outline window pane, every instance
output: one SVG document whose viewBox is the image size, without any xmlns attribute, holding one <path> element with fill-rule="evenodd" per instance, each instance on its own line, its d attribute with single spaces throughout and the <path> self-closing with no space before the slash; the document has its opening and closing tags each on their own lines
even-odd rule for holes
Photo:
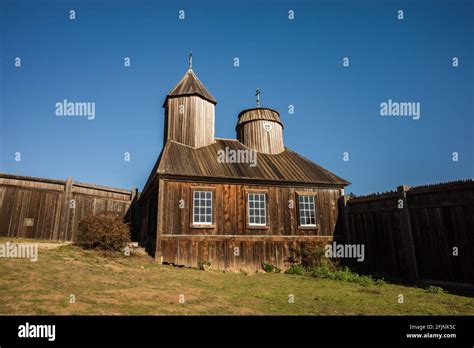
<svg viewBox="0 0 474 348">
<path fill-rule="evenodd" d="M 304 226 L 307 225 L 316 225 L 314 196 L 310 195 L 298 195 L 299 209 L 299 217 L 300 225 Z"/>
<path fill-rule="evenodd" d="M 193 212 L 193 223 L 200 224 L 200 223 L 207 224 L 212 223 L 212 191 L 193 191 L 193 201 L 194 205 Z"/>
<path fill-rule="evenodd" d="M 249 224 L 260 225 L 266 223 L 266 194 L 256 193 L 248 193 L 248 206 L 249 220 Z"/>
</svg>

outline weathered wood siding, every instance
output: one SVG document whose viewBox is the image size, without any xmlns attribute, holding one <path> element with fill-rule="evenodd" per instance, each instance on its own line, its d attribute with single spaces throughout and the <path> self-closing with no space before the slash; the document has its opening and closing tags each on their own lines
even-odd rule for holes
<svg viewBox="0 0 474 348">
<path fill-rule="evenodd" d="M 474 182 L 442 185 L 438 186 L 414 188 L 407 191 L 407 200 L 419 274 L 421 279 L 434 279 L 464 282 L 474 284 Z M 453 255 L 453 247 L 458 248 L 458 256 Z"/>
<path fill-rule="evenodd" d="M 346 241 L 350 243 L 364 244 L 366 251 L 365 262 L 354 262 L 353 266 L 359 270 L 369 273 L 384 273 L 389 275 L 407 278 L 428 279 L 469 283 L 474 284 L 474 181 L 467 181 L 414 188 L 400 187 L 398 191 L 384 194 L 351 199 L 341 206 L 344 211 L 340 215 L 346 215 L 345 226 Z M 452 250 L 456 247 L 458 251 L 457 257 Z M 404 206 L 399 205 L 401 198 Z"/>
<path fill-rule="evenodd" d="M 125 217 L 129 211 L 129 207 L 134 197 L 134 191 L 123 190 L 73 182 L 71 178 L 65 181 L 34 178 L 0 174 L 0 236 L 70 241 L 74 239 L 78 224 L 82 218 L 89 214 L 116 213 Z"/>
<path fill-rule="evenodd" d="M 337 201 L 340 196 L 340 189 L 330 189 L 311 187 L 299 187 L 271 185 L 250 185 L 230 183 L 204 183 L 185 181 L 162 180 L 160 182 L 160 194 L 159 209 L 161 213 L 158 225 L 158 237 L 156 258 L 164 262 L 195 267 L 199 261 L 210 261 L 214 268 L 223 269 L 227 267 L 240 267 L 246 266 L 252 269 L 259 269 L 263 261 L 269 261 L 282 268 L 286 267 L 285 263 L 290 247 L 302 242 L 313 242 L 317 240 L 331 240 L 337 219 Z M 192 191 L 197 188 L 213 190 L 213 225 L 196 227 L 192 225 Z M 263 227 L 247 226 L 247 191 L 257 191 L 267 192 L 267 226 Z M 316 194 L 317 228 L 299 227 L 298 222 L 296 193 L 312 192 Z M 240 256 L 233 255 L 235 246 L 239 247 Z M 184 207 L 180 209 L 180 199 L 184 203 Z M 289 208 L 290 200 L 293 200 L 293 207 Z"/>
<path fill-rule="evenodd" d="M 200 237 L 196 236 L 188 237 L 180 237 L 162 236 L 159 241 L 161 250 L 156 254 L 160 259 L 160 261 L 190 267 L 198 267 L 200 261 L 209 261 L 213 269 L 224 270 L 228 268 L 233 268 L 238 271 L 245 267 L 252 272 L 262 268 L 262 263 L 270 263 L 284 270 L 288 267 L 287 259 L 292 253 L 292 249 L 301 248 L 302 244 L 311 243 L 326 244 L 331 242 L 332 237 L 315 237 L 311 238 L 302 236 L 298 237 L 285 238 L 271 237 L 240 237 L 222 236 L 218 237 L 212 236 Z"/>
<path fill-rule="evenodd" d="M 167 139 L 176 141 L 194 148 L 199 148 L 214 143 L 215 113 L 215 106 L 210 102 L 197 96 L 170 97 L 167 101 L 167 106 L 165 112 L 167 119 L 165 124 L 167 128 Z"/>
<path fill-rule="evenodd" d="M 139 220 L 138 235 L 134 236 L 134 240 L 139 241 L 150 253 L 154 253 L 156 245 L 157 232 L 158 212 L 158 182 L 156 179 L 146 191 L 141 194 L 138 204 L 139 214 Z"/>
<path fill-rule="evenodd" d="M 263 120 L 256 120 L 254 121 L 248 122 L 239 126 L 237 130 L 237 139 L 244 145 L 259 152 L 270 154 L 277 154 L 285 151 L 283 140 L 283 127 L 278 123 L 273 121 Z M 264 125 L 268 123 L 272 126 L 270 131 L 265 130 Z"/>
</svg>

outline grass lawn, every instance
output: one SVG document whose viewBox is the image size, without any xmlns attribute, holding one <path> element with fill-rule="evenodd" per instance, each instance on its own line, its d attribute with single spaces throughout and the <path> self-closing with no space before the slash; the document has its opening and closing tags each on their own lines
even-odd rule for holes
<svg viewBox="0 0 474 348">
<path fill-rule="evenodd" d="M 213 271 L 207 272 L 191 269 L 159 265 L 149 256 L 135 256 L 127 257 L 123 255 L 107 256 L 98 252 L 82 250 L 76 246 L 66 245 L 55 248 L 37 241 L 27 241 L 40 245 L 38 261 L 0 258 L 0 314 L 77 315 L 238 315 L 328 315 L 474 315 L 474 299 L 445 293 L 435 294 L 419 288 L 388 284 L 364 286 L 348 282 L 284 274 L 257 274 L 250 276 Z M 21 241 L 12 239 L 0 238 L 0 243 Z M 398 303 L 399 294 L 404 295 L 404 303 Z M 69 303 L 70 295 L 75 295 L 75 303 Z M 180 303 L 180 295 L 184 295 L 184 303 Z M 292 294 L 295 303 L 288 303 Z"/>
</svg>

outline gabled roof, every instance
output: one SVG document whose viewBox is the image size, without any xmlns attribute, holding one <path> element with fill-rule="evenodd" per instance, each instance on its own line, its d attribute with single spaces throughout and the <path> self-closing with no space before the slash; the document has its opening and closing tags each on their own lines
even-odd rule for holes
<svg viewBox="0 0 474 348">
<path fill-rule="evenodd" d="M 168 94 L 166 98 L 163 106 L 165 106 L 167 99 L 172 97 L 192 95 L 197 95 L 205 99 L 214 104 L 218 103 L 215 99 L 204 86 L 195 74 L 191 68 L 190 68 L 183 77 L 178 83 Z"/>
<path fill-rule="evenodd" d="M 197 149 L 169 140 L 166 144 L 144 189 L 144 192 L 155 175 L 164 175 L 186 177 L 216 178 L 234 180 L 247 180 L 255 182 L 262 181 L 282 182 L 300 184 L 308 184 L 342 186 L 346 186 L 350 183 L 293 151 L 287 148 L 281 154 L 271 154 L 257 153 L 257 165 L 252 167 L 247 163 L 218 163 L 218 151 L 227 149 L 234 150 L 250 150 L 237 140 L 216 138 L 216 143 Z"/>
</svg>

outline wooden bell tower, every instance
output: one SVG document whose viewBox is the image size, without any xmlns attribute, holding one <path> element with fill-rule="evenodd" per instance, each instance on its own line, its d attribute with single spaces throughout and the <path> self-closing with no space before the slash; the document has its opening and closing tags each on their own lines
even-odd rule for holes
<svg viewBox="0 0 474 348">
<path fill-rule="evenodd" d="M 193 148 L 199 148 L 215 143 L 215 106 L 217 102 L 200 81 L 192 69 L 192 53 L 190 53 L 189 60 L 189 67 L 186 73 L 174 88 L 168 94 L 164 103 L 165 115 L 164 143 L 171 140 L 187 145 Z"/>
</svg>

